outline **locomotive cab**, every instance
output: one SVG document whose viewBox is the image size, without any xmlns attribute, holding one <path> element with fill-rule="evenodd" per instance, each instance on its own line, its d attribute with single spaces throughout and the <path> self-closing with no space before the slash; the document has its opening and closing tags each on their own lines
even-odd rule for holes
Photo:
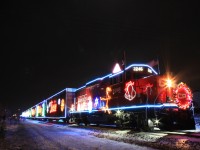
<svg viewBox="0 0 200 150">
<path fill-rule="evenodd" d="M 189 108 L 188 101 L 192 101 L 189 96 L 189 100 L 183 99 L 184 95 L 184 90 L 182 89 L 177 90 L 174 86 L 173 82 L 165 75 L 160 75 L 151 67 L 147 65 L 143 64 L 132 64 L 122 71 L 119 66 L 119 65 L 113 69 L 113 73 L 105 76 L 101 78 L 98 78 L 89 82 L 83 87 L 77 90 L 75 94 L 75 100 L 73 103 L 74 110 L 70 112 L 72 116 L 76 118 L 78 125 L 81 121 L 86 124 L 112 124 L 121 127 L 125 127 L 137 129 L 150 130 L 154 129 L 154 127 L 158 127 L 163 130 L 173 129 L 180 128 L 194 128 L 193 119 L 190 113 Z M 183 126 L 184 122 L 188 122 L 192 122 L 187 126 Z"/>
</svg>

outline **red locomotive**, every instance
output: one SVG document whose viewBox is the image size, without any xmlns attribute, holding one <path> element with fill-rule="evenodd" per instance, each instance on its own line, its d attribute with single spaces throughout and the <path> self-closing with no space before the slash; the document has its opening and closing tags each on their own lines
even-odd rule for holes
<svg viewBox="0 0 200 150">
<path fill-rule="evenodd" d="M 156 71 L 150 66 L 143 64 L 132 64 L 122 71 L 117 63 L 112 74 L 99 78 L 89 82 L 83 87 L 76 90 L 74 103 L 72 104 L 70 113 L 72 118 L 75 118 L 76 122 L 79 123 L 83 122 L 86 124 L 91 123 L 99 125 L 100 124 L 114 124 L 121 127 L 128 127 L 148 129 L 152 129 L 157 126 L 161 129 L 193 129 L 195 128 L 193 116 L 191 110 L 192 94 L 188 87 L 182 83 L 177 85 L 166 75 L 158 75 Z"/>
</svg>

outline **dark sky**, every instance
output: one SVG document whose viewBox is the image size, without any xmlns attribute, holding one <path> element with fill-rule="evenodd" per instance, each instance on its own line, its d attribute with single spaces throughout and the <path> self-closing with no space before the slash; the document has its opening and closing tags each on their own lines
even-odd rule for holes
<svg viewBox="0 0 200 150">
<path fill-rule="evenodd" d="M 67 87 L 79 87 L 83 85 L 87 82 L 97 77 L 105 75 L 111 72 L 112 68 L 116 61 L 121 61 L 124 50 L 126 53 L 127 65 L 133 63 L 145 63 L 158 57 L 160 61 L 160 69 L 162 74 L 168 69 L 194 90 L 200 90 L 200 57 L 199 18 L 200 18 L 198 2 L 193 1 L 175 0 L 172 1 L 130 0 L 123 1 L 119 0 L 108 0 L 102 1 L 93 0 L 89 1 L 77 0 L 68 0 L 63 2 L 53 1 L 8 1 L 1 1 L 0 10 L 1 23 L 0 27 L 1 43 L 0 65 L 1 75 L 1 82 L 0 103 L 10 110 L 15 110 L 19 108 L 23 110 L 30 107 Z"/>
</svg>

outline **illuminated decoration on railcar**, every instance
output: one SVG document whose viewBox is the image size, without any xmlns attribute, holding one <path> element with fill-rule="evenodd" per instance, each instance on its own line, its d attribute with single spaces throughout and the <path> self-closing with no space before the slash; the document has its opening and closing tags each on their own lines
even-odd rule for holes
<svg viewBox="0 0 200 150">
<path fill-rule="evenodd" d="M 105 106 L 102 106 L 101 109 L 106 112 L 111 113 L 109 110 L 109 100 L 112 98 L 111 95 L 112 90 L 111 87 L 106 87 L 106 96 L 105 97 L 101 97 L 99 98 L 103 101 L 107 101 L 106 102 Z M 103 103 L 102 103 L 103 105 L 105 104 Z"/>
<path fill-rule="evenodd" d="M 175 91 L 175 95 L 176 101 L 179 107 L 179 108 L 184 109 L 186 109 L 190 107 L 192 100 L 192 93 L 188 86 L 182 82 L 180 83 L 179 83 Z"/>
<path fill-rule="evenodd" d="M 134 88 L 134 82 L 130 81 L 126 83 L 125 87 L 124 91 L 125 89 L 125 93 L 124 96 L 127 100 L 132 101 L 136 96 L 136 92 Z"/>
<path fill-rule="evenodd" d="M 171 79 L 169 77 L 166 81 L 166 85 L 169 89 L 170 88 L 173 86 L 173 83 Z"/>
<path fill-rule="evenodd" d="M 49 113 L 53 113 L 57 111 L 57 104 L 56 100 L 51 100 L 49 104 L 49 109 L 50 109 Z"/>
<path fill-rule="evenodd" d="M 36 106 L 38 107 L 36 108 L 37 110 L 37 117 L 40 117 L 42 114 L 42 106 L 40 104 Z"/>
<path fill-rule="evenodd" d="M 42 107 L 42 115 L 44 118 L 45 114 L 45 102 L 47 101 L 43 102 Z"/>
<path fill-rule="evenodd" d="M 92 100 L 89 100 L 88 105 L 88 111 L 91 112 L 92 112 Z"/>
<path fill-rule="evenodd" d="M 175 87 L 175 79 L 174 79 L 170 77 L 163 77 L 165 78 L 160 78 L 159 81 L 159 86 L 163 88 L 170 88 Z"/>
<path fill-rule="evenodd" d="M 61 112 L 63 112 L 65 107 L 65 100 L 63 99 L 62 98 L 60 106 L 61 110 Z"/>
<path fill-rule="evenodd" d="M 166 86 L 166 82 L 164 78 L 160 78 L 158 82 L 159 86 L 159 87 L 164 88 Z"/>
<path fill-rule="evenodd" d="M 143 67 L 133 67 L 133 71 L 140 72 L 138 71 L 143 71 L 144 70 Z"/>
<path fill-rule="evenodd" d="M 27 111 L 26 111 L 22 113 L 22 117 L 30 117 L 30 113 L 28 109 Z"/>
<path fill-rule="evenodd" d="M 151 89 L 153 86 L 154 85 L 149 83 L 147 84 L 146 85 L 143 92 L 146 93 L 149 88 Z"/>
<path fill-rule="evenodd" d="M 152 73 L 152 70 L 148 68 L 148 70 L 146 70 L 150 73 Z"/>
<path fill-rule="evenodd" d="M 91 110 L 92 108 L 92 100 L 91 96 L 89 96 L 86 94 L 78 97 L 77 111 Z"/>
<path fill-rule="evenodd" d="M 174 103 L 165 103 L 161 104 L 154 104 L 140 105 L 136 105 L 130 106 L 120 107 L 105 109 L 105 108 L 101 110 L 104 110 L 108 112 L 111 112 L 113 110 L 124 110 L 133 109 L 148 108 L 159 108 L 166 107 L 170 108 L 170 107 L 174 108 L 177 107 L 178 109 L 178 105 Z M 100 110 L 92 110 L 92 112 L 96 112 Z M 81 113 L 79 112 L 70 112 L 73 113 Z M 90 112 L 88 111 L 80 111 L 83 112 Z"/>
<path fill-rule="evenodd" d="M 96 108 L 98 108 L 99 100 L 96 96 L 94 103 L 94 108 L 98 109 Z"/>
<path fill-rule="evenodd" d="M 60 97 L 58 100 L 58 105 L 60 105 Z"/>
<path fill-rule="evenodd" d="M 121 69 L 118 63 L 117 62 L 112 72 L 113 74 L 117 73 L 121 71 Z"/>
<path fill-rule="evenodd" d="M 129 66 L 124 70 L 127 70 L 131 68 L 132 67 L 147 67 L 152 70 L 153 73 L 157 75 L 158 74 L 151 66 L 144 64 L 133 64 Z"/>
<path fill-rule="evenodd" d="M 71 112 L 75 111 L 75 107 L 74 104 L 72 104 L 70 110 Z"/>
<path fill-rule="evenodd" d="M 32 109 L 30 107 L 28 111 L 29 117 L 33 116 L 32 115 Z"/>
<path fill-rule="evenodd" d="M 36 108 L 35 107 L 31 109 L 31 117 L 35 117 L 36 113 Z"/>
</svg>

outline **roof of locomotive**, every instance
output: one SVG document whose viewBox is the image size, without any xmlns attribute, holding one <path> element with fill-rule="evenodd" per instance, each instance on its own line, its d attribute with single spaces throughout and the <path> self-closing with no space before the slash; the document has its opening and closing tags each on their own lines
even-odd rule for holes
<svg viewBox="0 0 200 150">
<path fill-rule="evenodd" d="M 102 77 L 97 78 L 86 83 L 85 85 L 78 88 L 75 90 L 77 91 L 81 89 L 86 87 L 87 86 L 96 82 L 97 82 L 101 81 L 106 78 L 111 78 L 120 74 L 124 72 L 124 70 L 122 70 L 116 73 L 111 73 Z M 128 70 L 133 67 L 146 67 L 150 68 L 155 75 L 159 74 L 150 66 L 146 64 L 132 64 L 125 68 L 125 71 Z"/>
</svg>

